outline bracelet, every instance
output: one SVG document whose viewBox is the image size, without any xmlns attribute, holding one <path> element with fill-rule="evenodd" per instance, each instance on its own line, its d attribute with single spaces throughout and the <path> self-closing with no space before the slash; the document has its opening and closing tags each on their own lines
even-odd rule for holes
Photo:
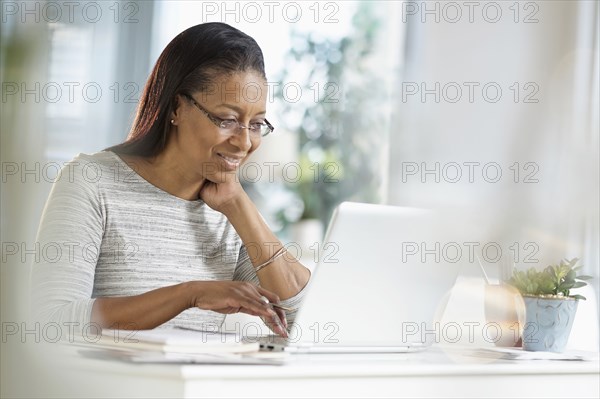
<svg viewBox="0 0 600 399">
<path fill-rule="evenodd" d="M 285 247 L 281 247 L 273 256 L 263 263 L 255 267 L 255 271 L 257 272 L 259 271 L 273 262 L 279 257 L 283 255 L 286 251 Z"/>
</svg>

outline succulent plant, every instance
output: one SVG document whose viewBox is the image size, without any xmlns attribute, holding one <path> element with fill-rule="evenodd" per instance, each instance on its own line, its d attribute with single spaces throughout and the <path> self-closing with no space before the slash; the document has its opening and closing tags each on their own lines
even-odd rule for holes
<svg viewBox="0 0 600 399">
<path fill-rule="evenodd" d="M 551 265 L 540 271 L 532 267 L 526 271 L 515 270 L 508 283 L 518 289 L 522 295 L 529 296 L 535 296 L 566 297 L 585 300 L 586 298 L 581 295 L 571 295 L 569 290 L 582 287 L 588 284 L 584 280 L 592 279 L 591 276 L 577 274 L 582 266 L 575 266 L 578 261 L 578 257 L 570 260 L 564 259 L 557 265 Z"/>
</svg>

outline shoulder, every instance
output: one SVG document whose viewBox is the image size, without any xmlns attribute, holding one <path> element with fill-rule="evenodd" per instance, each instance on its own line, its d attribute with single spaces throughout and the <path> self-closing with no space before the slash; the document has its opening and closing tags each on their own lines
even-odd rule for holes
<svg viewBox="0 0 600 399">
<path fill-rule="evenodd" d="M 93 154 L 80 153 L 66 164 L 71 164 L 75 167 L 84 168 L 88 168 L 107 169 L 114 166 L 117 161 L 117 155 L 111 152 L 107 151 L 100 151 L 102 152 L 91 153 Z"/>
<path fill-rule="evenodd" d="M 101 183 L 111 178 L 111 172 L 114 168 L 117 156 L 113 153 L 105 151 L 91 153 L 93 154 L 80 153 L 68 161 L 64 163 L 59 174 L 54 180 L 53 191 L 72 193 L 78 192 L 84 195 L 95 197 L 97 196 L 98 188 Z"/>
<path fill-rule="evenodd" d="M 118 164 L 117 155 L 111 152 L 105 151 L 91 153 L 93 154 L 80 153 L 64 164 L 60 178 L 62 180 L 66 180 L 72 183 L 77 183 L 88 186 L 95 186 L 100 182 L 114 175 L 114 171 Z"/>
</svg>

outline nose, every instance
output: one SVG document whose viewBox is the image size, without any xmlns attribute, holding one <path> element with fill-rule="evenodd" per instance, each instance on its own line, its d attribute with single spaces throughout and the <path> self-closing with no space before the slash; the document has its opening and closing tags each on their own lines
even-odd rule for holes
<svg viewBox="0 0 600 399">
<path fill-rule="evenodd" d="M 239 148 L 245 152 L 248 152 L 252 146 L 252 143 L 249 128 L 241 126 L 235 133 L 231 135 L 229 139 L 230 143 Z"/>
</svg>

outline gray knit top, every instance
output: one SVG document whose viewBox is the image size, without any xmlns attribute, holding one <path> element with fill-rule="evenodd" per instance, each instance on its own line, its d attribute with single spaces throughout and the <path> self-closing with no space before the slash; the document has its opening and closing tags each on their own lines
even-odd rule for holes
<svg viewBox="0 0 600 399">
<path fill-rule="evenodd" d="M 32 265 L 32 286 L 34 313 L 37 320 L 48 321 L 84 328 L 90 321 L 92 306 L 96 297 L 127 296 L 136 295 L 158 288 L 194 280 L 212 281 L 221 280 L 249 281 L 258 285 L 259 281 L 240 238 L 225 216 L 209 207 L 201 200 L 191 201 L 180 199 L 156 187 L 141 177 L 113 152 L 103 151 L 91 155 L 80 154 L 67 164 L 55 181 L 42 215 L 37 241 L 40 256 Z M 188 309 L 163 325 L 208 330 L 221 325 L 226 316 L 215 312 L 196 309 Z M 297 295 L 281 302 L 285 306 L 297 308 L 304 294 L 304 289 Z M 295 314 L 287 314 L 288 322 L 293 322 Z"/>
</svg>

